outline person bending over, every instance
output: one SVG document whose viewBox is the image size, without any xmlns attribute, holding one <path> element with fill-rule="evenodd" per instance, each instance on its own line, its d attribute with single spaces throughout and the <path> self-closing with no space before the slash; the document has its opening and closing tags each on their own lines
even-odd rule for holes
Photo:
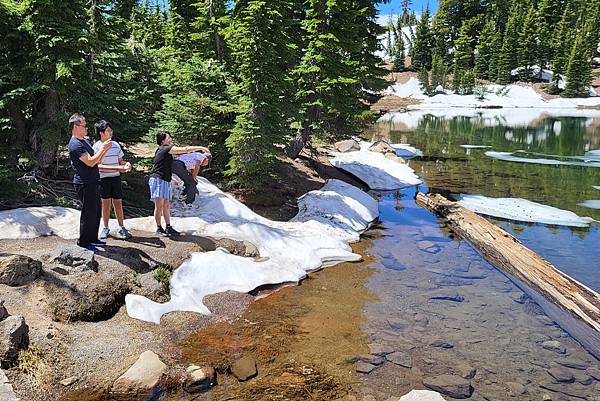
<svg viewBox="0 0 600 401">
<path fill-rule="evenodd" d="M 171 136 L 168 132 L 160 131 L 156 135 L 156 140 L 158 147 L 155 153 L 153 169 L 149 180 L 150 198 L 154 203 L 154 215 L 157 227 L 156 234 L 163 236 L 174 236 L 180 234 L 170 225 L 170 214 L 171 188 L 173 157 L 179 155 L 186 153 L 202 151 L 207 148 L 199 146 L 178 147 L 173 146 Z M 161 218 L 164 218 L 166 227 L 162 229 Z"/>
<path fill-rule="evenodd" d="M 172 172 L 178 176 L 184 183 L 185 204 L 189 204 L 193 203 L 198 192 L 197 187 L 197 177 L 202 167 L 208 166 L 208 157 L 202 153 L 194 152 L 192 153 L 188 153 L 178 156 L 173 162 Z M 208 148 L 203 148 L 202 152 L 209 154 L 210 153 Z"/>
<path fill-rule="evenodd" d="M 113 141 L 113 130 L 111 124 L 104 120 L 100 120 L 95 125 L 95 131 L 100 139 L 93 146 L 94 151 L 98 152 L 104 142 L 111 140 L 112 144 L 111 148 L 107 152 L 99 165 L 101 189 L 103 229 L 100 234 L 100 239 L 104 239 L 108 237 L 110 233 L 109 224 L 110 214 L 112 206 L 120 228 L 117 233 L 120 238 L 129 239 L 133 237 L 124 226 L 123 197 L 121 174 L 131 171 L 131 164 L 123 160 L 124 154 L 121 147 L 117 142 Z"/>
<path fill-rule="evenodd" d="M 87 134 L 85 117 L 78 113 L 74 113 L 69 119 L 69 125 L 72 135 L 68 145 L 68 152 L 71 165 L 75 172 L 73 182 L 78 198 L 82 205 L 80 220 L 79 238 L 77 242 L 78 245 L 92 251 L 97 251 L 96 245 L 106 245 L 106 242 L 99 240 L 98 235 L 101 216 L 100 195 L 99 190 L 100 178 L 98 165 L 112 145 L 112 141 L 108 140 L 101 145 L 98 152 L 94 152 L 92 147 L 85 138 Z"/>
</svg>

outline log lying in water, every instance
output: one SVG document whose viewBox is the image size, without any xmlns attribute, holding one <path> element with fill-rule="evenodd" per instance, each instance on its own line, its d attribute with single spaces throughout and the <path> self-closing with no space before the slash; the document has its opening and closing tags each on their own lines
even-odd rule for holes
<svg viewBox="0 0 600 401">
<path fill-rule="evenodd" d="M 600 357 L 600 295 L 560 271 L 539 255 L 523 245 L 520 241 L 487 220 L 438 194 L 425 195 L 418 192 L 416 199 L 418 204 L 445 218 L 452 230 L 469 242 L 490 262 L 514 280 L 543 308 L 548 315 L 554 319 L 593 354 L 598 358 Z"/>
</svg>

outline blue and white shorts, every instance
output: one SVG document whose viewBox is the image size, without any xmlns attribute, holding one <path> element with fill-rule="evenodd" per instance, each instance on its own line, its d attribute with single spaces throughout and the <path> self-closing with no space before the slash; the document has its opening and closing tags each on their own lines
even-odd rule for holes
<svg viewBox="0 0 600 401">
<path fill-rule="evenodd" d="M 165 199 L 170 201 L 172 199 L 171 190 L 171 183 L 154 176 L 151 176 L 149 180 L 150 195 L 150 199 L 153 200 L 157 198 Z"/>
</svg>

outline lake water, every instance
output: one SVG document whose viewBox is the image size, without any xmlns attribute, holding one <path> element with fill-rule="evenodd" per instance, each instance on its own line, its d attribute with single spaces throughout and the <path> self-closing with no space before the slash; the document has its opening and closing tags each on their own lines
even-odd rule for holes
<svg viewBox="0 0 600 401">
<path fill-rule="evenodd" d="M 385 138 L 394 143 L 408 143 L 422 150 L 423 155 L 408 162 L 425 181 L 424 189 L 451 197 L 460 194 L 476 194 L 491 197 L 504 197 L 521 198 L 574 212 L 580 216 L 588 216 L 600 221 L 600 210 L 581 206 L 583 202 L 600 199 L 600 190 L 593 188 L 600 185 L 600 168 L 583 166 L 600 161 L 600 140 L 600 118 L 548 118 L 542 115 L 528 121 L 522 118 L 511 124 L 504 118 L 494 118 L 490 116 L 442 118 L 418 112 L 387 115 L 374 127 L 374 138 Z M 594 224 L 587 228 L 571 228 L 491 219 L 548 260 L 561 270 L 599 292 L 600 290 L 600 225 Z M 486 155 L 487 151 L 510 152 L 517 157 L 525 159 L 540 159 L 579 164 L 575 165 L 547 165 L 498 160 Z M 487 146 L 479 149 L 464 149 L 461 145 Z"/>
</svg>

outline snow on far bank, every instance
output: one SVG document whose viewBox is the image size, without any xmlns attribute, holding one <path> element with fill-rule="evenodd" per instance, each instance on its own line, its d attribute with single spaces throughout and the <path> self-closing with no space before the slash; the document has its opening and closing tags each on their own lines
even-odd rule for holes
<svg viewBox="0 0 600 401">
<path fill-rule="evenodd" d="M 28 208 L 21 208 L 4 211 L 0 211 L 0 239 L 29 239 L 38 237 L 55 235 L 60 236 L 66 239 L 75 239 L 79 237 L 79 220 L 80 212 L 74 209 L 62 207 L 32 207 Z"/>
<path fill-rule="evenodd" d="M 594 189 L 600 190 L 600 186 L 593 186 Z"/>
<path fill-rule="evenodd" d="M 585 162 L 587 161 L 575 162 L 558 160 L 554 159 L 542 158 L 530 158 L 514 156 L 512 152 L 506 152 L 486 151 L 485 155 L 499 160 L 513 162 L 533 164 L 553 165 L 562 166 L 568 166 L 591 167 L 600 168 L 600 162 L 593 161 Z M 575 158 L 580 158 L 578 157 L 572 157 Z"/>
<path fill-rule="evenodd" d="M 332 165 L 336 167 L 349 172 L 367 184 L 371 190 L 393 190 L 421 184 L 422 182 L 412 169 L 408 166 L 386 158 L 383 154 L 366 150 L 342 153 L 333 153 L 329 160 Z"/>
<path fill-rule="evenodd" d="M 589 217 L 581 217 L 570 211 L 560 209 L 519 198 L 492 198 L 479 195 L 469 195 L 461 194 L 458 198 L 458 203 L 464 207 L 476 213 L 510 220 L 555 225 L 577 227 L 587 227 L 596 220 Z"/>
<path fill-rule="evenodd" d="M 578 206 L 581 206 L 587 208 L 596 209 L 600 209 L 600 200 L 587 200 L 583 202 L 578 204 Z M 600 189 L 600 188 L 596 188 L 596 189 Z"/>
<path fill-rule="evenodd" d="M 491 146 L 483 145 L 475 145 L 465 144 L 463 145 L 458 145 L 461 147 L 465 149 L 482 149 L 491 148 Z"/>
<path fill-rule="evenodd" d="M 171 300 L 161 305 L 143 297 L 130 294 L 125 297 L 129 316 L 139 319 L 159 323 L 161 315 L 173 311 L 190 311 L 202 313 L 211 313 L 202 302 L 205 295 L 230 290 L 247 292 L 261 285 L 296 282 L 305 277 L 307 272 L 340 262 L 360 260 L 360 256 L 353 253 L 348 243 L 359 240 L 359 236 L 378 215 L 377 201 L 357 188 L 338 180 L 329 180 L 321 190 L 309 192 L 299 200 L 299 214 L 289 222 L 278 222 L 269 220 L 254 213 L 231 196 L 222 192 L 202 178 L 198 185 L 201 194 L 195 202 L 199 207 L 200 212 L 186 208 L 187 213 L 197 213 L 198 217 L 174 219 L 173 226 L 183 232 L 193 232 L 214 237 L 249 241 L 257 246 L 261 257 L 270 258 L 262 262 L 233 255 L 222 249 L 210 252 L 196 253 L 174 272 L 170 285 Z M 152 222 L 150 218 L 145 218 L 142 225 Z M 133 228 L 139 228 L 137 224 L 129 224 Z"/>
</svg>

